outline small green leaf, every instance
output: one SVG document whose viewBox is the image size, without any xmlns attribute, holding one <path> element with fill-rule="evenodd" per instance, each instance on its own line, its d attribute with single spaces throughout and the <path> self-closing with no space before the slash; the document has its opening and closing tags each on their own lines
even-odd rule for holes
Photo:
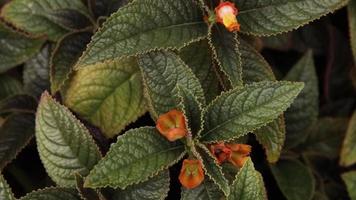
<svg viewBox="0 0 356 200">
<path fill-rule="evenodd" d="M 356 111 L 354 111 L 354 112 L 351 119 L 350 119 L 347 131 L 344 140 L 341 151 L 340 160 L 340 164 L 343 166 L 349 166 L 356 163 L 356 148 L 355 144 L 356 140 Z"/>
<path fill-rule="evenodd" d="M 196 148 L 200 158 L 202 161 L 204 170 L 206 174 L 214 183 L 218 185 L 221 190 L 223 191 L 226 196 L 230 194 L 230 189 L 228 181 L 223 174 L 221 166 L 219 165 L 214 157 L 210 152 L 203 144 L 199 144 Z"/>
<path fill-rule="evenodd" d="M 90 41 L 92 34 L 86 31 L 81 31 L 77 32 L 70 33 L 61 38 L 57 44 L 51 58 L 50 63 L 50 74 L 51 88 L 51 92 L 54 93 L 61 89 L 61 87 L 68 78 L 75 64 Z"/>
<path fill-rule="evenodd" d="M 211 27 L 209 33 L 209 43 L 213 51 L 215 59 L 220 67 L 222 72 L 227 76 L 230 83 L 232 87 L 238 87 L 243 85 L 242 78 L 242 69 L 241 54 L 239 50 L 239 43 L 238 36 L 236 32 L 229 32 L 223 25 L 218 24 Z"/>
<path fill-rule="evenodd" d="M 74 173 L 78 173 L 83 176 L 86 176 L 95 164 L 100 160 L 101 156 L 99 150 L 87 129 L 74 116 L 67 108 L 61 105 L 51 98 L 49 94 L 46 91 L 41 98 L 36 117 L 36 138 L 39 154 L 42 162 L 48 174 L 58 185 L 72 187 L 76 185 Z"/>
<path fill-rule="evenodd" d="M 89 25 L 88 20 L 90 16 L 88 11 L 84 4 L 79 0 L 62 0 L 58 1 L 48 0 L 14 0 L 5 5 L 2 9 L 1 16 L 7 21 L 11 23 L 15 26 L 35 36 L 43 36 L 44 33 L 51 40 L 55 41 L 71 30 L 76 30 L 81 29 Z"/>
<path fill-rule="evenodd" d="M 305 83 L 305 86 L 298 97 L 295 100 L 289 109 L 285 112 L 287 137 L 286 138 L 286 146 L 289 148 L 295 147 L 299 143 L 305 139 L 307 131 L 305 131 L 310 125 L 316 121 L 318 116 L 319 110 L 319 100 L 318 79 L 316 74 L 315 67 L 313 59 L 312 52 L 308 51 L 293 67 L 288 73 L 284 79 L 290 81 L 300 81 Z"/>
<path fill-rule="evenodd" d="M 0 73 L 4 72 L 11 68 L 16 66 L 24 62 L 37 53 L 40 49 L 44 41 L 40 39 L 31 39 L 17 33 L 11 30 L 1 23 L 0 24 L 0 41 L 1 45 L 0 52 Z"/>
<path fill-rule="evenodd" d="M 344 6 L 348 3 L 348 0 L 280 0 L 270 1 L 248 0 L 233 0 L 236 4 L 239 10 L 237 18 L 241 26 L 241 33 L 250 34 L 261 36 L 276 34 L 293 30 L 334 11 Z"/>
<path fill-rule="evenodd" d="M 53 188 L 47 188 L 40 190 L 32 192 L 21 198 L 19 199 L 22 200 L 82 200 L 75 189 L 63 188 L 55 187 L 51 187 Z"/>
<path fill-rule="evenodd" d="M 204 93 L 198 79 L 193 73 L 177 55 L 169 51 L 156 51 L 140 56 L 139 63 L 143 76 L 145 88 L 145 93 L 150 109 L 151 114 L 155 119 L 161 114 L 170 111 L 170 110 L 178 107 L 179 102 L 177 87 L 178 83 L 183 88 L 191 92 L 197 99 L 200 103 L 205 104 Z"/>
<path fill-rule="evenodd" d="M 23 75 L 24 85 L 24 89 L 26 93 L 35 97 L 39 97 L 42 93 L 43 91 L 48 90 L 50 86 L 49 69 L 49 64 L 51 52 L 51 46 L 47 45 L 37 55 L 25 63 Z"/>
<path fill-rule="evenodd" d="M 263 126 L 277 118 L 283 111 L 285 111 L 302 89 L 304 84 L 302 83 L 283 82 L 261 82 L 245 86 L 245 87 L 241 89 L 237 88 L 224 93 L 217 98 L 208 106 L 204 115 L 204 119 L 205 123 L 204 130 L 201 135 L 201 140 L 205 142 L 210 143 L 217 141 L 229 141 L 233 139 L 238 138 Z"/>
<path fill-rule="evenodd" d="M 16 200 L 16 199 L 13 194 L 10 187 L 7 183 L 3 176 L 0 173 L 0 199 L 3 200 Z"/>
<path fill-rule="evenodd" d="M 162 200 L 166 198 L 168 194 L 170 183 L 170 179 L 169 172 L 168 170 L 164 170 L 155 176 L 151 178 L 144 182 L 134 185 L 128 187 L 124 190 L 120 190 L 118 189 L 113 196 L 111 200 Z"/>
<path fill-rule="evenodd" d="M 207 102 L 210 102 L 217 96 L 221 93 L 219 85 L 218 78 L 216 75 L 213 63 L 212 53 L 207 40 L 200 40 L 202 41 L 195 42 L 183 48 L 179 51 L 179 55 L 183 61 L 187 64 L 187 66 L 191 68 L 193 72 L 199 80 L 201 84 L 204 91 Z"/>
<path fill-rule="evenodd" d="M 234 181 L 231 186 L 231 193 L 227 198 L 227 200 L 267 200 L 267 196 L 264 185 L 263 179 L 260 173 L 254 169 L 254 167 L 253 163 L 250 158 L 249 158 L 245 163 L 236 176 L 235 180 Z"/>
<path fill-rule="evenodd" d="M 352 50 L 354 58 L 354 62 L 356 63 L 356 1 L 352 0 L 351 0 L 348 5 L 348 17 L 349 27 L 351 43 Z"/>
<path fill-rule="evenodd" d="M 14 95 L 4 99 L 0 101 L 0 113 L 16 112 L 21 113 L 35 113 L 35 112 L 37 108 L 37 101 L 31 96 L 24 94 L 17 94 L 19 95 Z"/>
<path fill-rule="evenodd" d="M 0 100 L 2 100 L 13 95 L 15 95 L 21 93 L 22 93 L 22 84 L 16 79 L 10 76 L 2 74 L 0 74 Z"/>
<path fill-rule="evenodd" d="M 343 174 L 341 176 L 347 187 L 348 193 L 351 200 L 356 200 L 356 171 L 351 171 Z"/>
<path fill-rule="evenodd" d="M 303 164 L 297 160 L 281 160 L 275 165 L 271 165 L 271 169 L 274 177 L 280 189 L 284 195 L 288 200 L 309 200 L 313 197 L 315 189 L 315 180 L 310 170 Z"/>
<path fill-rule="evenodd" d="M 203 20 L 203 16 L 199 8 L 193 0 L 136 0 L 126 6 L 121 8 L 117 12 L 110 16 L 103 26 L 94 36 L 87 49 L 77 64 L 77 68 L 97 63 L 145 52 L 155 49 L 170 48 L 180 48 L 193 41 L 199 40 L 207 35 L 207 26 Z"/>
<path fill-rule="evenodd" d="M 13 114 L 6 118 L 5 122 L 0 127 L 0 171 L 11 161 L 15 158 L 20 151 L 27 145 L 33 136 L 35 131 L 35 116 L 32 114 Z"/>
<path fill-rule="evenodd" d="M 116 135 L 125 128 L 125 126 L 134 121 L 141 115 L 146 112 L 143 94 L 141 74 L 135 58 L 131 57 L 132 58 L 119 60 L 108 63 L 100 63 L 95 66 L 81 69 L 74 74 L 69 84 L 69 87 L 66 92 L 65 100 L 65 104 L 79 114 L 85 119 L 97 126 L 102 130 L 106 137 L 111 138 Z"/>
<path fill-rule="evenodd" d="M 128 186 L 142 182 L 155 175 L 160 171 L 176 163 L 185 154 L 184 147 L 181 142 L 170 142 L 160 135 L 160 133 L 155 128 L 145 127 L 144 128 L 134 129 L 127 132 L 123 135 L 118 137 L 116 143 L 112 145 L 109 151 L 106 155 L 94 168 L 86 179 L 85 186 L 93 188 L 100 188 L 108 186 L 115 188 L 119 188 L 124 189 Z"/>
<path fill-rule="evenodd" d="M 220 190 L 218 186 L 211 180 L 210 181 L 209 177 L 205 177 L 205 179 L 203 183 L 199 186 L 193 189 L 186 189 L 183 187 L 182 186 L 181 200 L 214 200 L 223 199 L 224 195 Z"/>
</svg>

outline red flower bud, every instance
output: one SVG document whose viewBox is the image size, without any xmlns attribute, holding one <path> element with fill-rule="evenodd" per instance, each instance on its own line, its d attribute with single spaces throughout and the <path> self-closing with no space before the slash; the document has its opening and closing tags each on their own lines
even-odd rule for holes
<svg viewBox="0 0 356 200">
<path fill-rule="evenodd" d="M 156 126 L 156 127 L 160 133 L 164 136 L 170 141 L 174 141 L 178 139 L 182 138 L 186 136 L 188 132 L 186 127 L 186 123 L 184 115 L 181 111 L 176 110 L 172 110 L 167 113 L 160 115 L 157 121 Z"/>
<path fill-rule="evenodd" d="M 230 149 L 226 147 L 224 143 L 217 143 L 219 144 L 211 145 L 210 146 L 210 151 L 217 159 L 219 165 L 225 161 L 230 158 L 231 154 L 231 150 Z"/>
<path fill-rule="evenodd" d="M 216 20 L 217 22 L 221 23 L 230 31 L 239 31 L 240 29 L 240 25 L 237 21 L 236 17 L 238 13 L 238 9 L 235 7 L 234 3 L 228 2 L 222 2 L 215 8 Z"/>
<path fill-rule="evenodd" d="M 179 180 L 182 185 L 186 188 L 188 189 L 192 189 L 198 186 L 203 182 L 204 178 L 204 173 L 201 162 L 198 160 L 185 159 L 183 162 L 183 163 L 179 177 Z"/>
</svg>

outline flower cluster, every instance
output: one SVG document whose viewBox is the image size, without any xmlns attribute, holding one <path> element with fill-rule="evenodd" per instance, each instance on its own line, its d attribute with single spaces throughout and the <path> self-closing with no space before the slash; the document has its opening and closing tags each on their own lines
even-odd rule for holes
<svg viewBox="0 0 356 200">
<path fill-rule="evenodd" d="M 217 143 L 219 144 L 214 144 L 209 146 L 209 149 L 211 152 L 216 158 L 219 164 L 221 164 L 226 161 L 228 161 L 234 165 L 235 166 L 241 168 L 244 164 L 247 159 L 248 158 L 251 151 L 251 147 L 250 145 L 242 144 L 233 144 Z"/>
</svg>

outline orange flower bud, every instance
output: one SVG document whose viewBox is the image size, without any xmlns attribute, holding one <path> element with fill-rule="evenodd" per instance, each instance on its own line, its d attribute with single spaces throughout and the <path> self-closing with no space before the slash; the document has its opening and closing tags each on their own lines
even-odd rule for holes
<svg viewBox="0 0 356 200">
<path fill-rule="evenodd" d="M 237 21 L 236 17 L 238 13 L 238 9 L 235 7 L 234 3 L 228 2 L 222 2 L 215 8 L 216 20 L 217 22 L 221 23 L 230 31 L 239 31 L 240 29 L 240 25 Z"/>
<path fill-rule="evenodd" d="M 186 127 L 186 123 L 184 115 L 182 112 L 174 109 L 175 110 L 172 110 L 167 113 L 160 115 L 157 121 L 156 126 L 156 127 L 160 133 L 164 136 L 170 141 L 174 141 L 178 139 L 182 138 L 186 136 L 188 132 Z"/>
<path fill-rule="evenodd" d="M 204 173 L 201 162 L 198 160 L 185 159 L 183 162 L 183 163 L 179 177 L 179 180 L 182 185 L 186 188 L 188 189 L 192 189 L 198 186 L 203 182 L 204 178 Z"/>
<path fill-rule="evenodd" d="M 218 164 L 220 164 L 227 160 L 231 155 L 231 151 L 230 149 L 226 147 L 224 143 L 217 143 L 219 144 L 211 145 L 210 146 L 210 152 L 217 158 Z"/>
<path fill-rule="evenodd" d="M 226 144 L 227 147 L 231 149 L 232 153 L 231 152 L 231 156 L 229 159 L 230 162 L 237 167 L 242 167 L 249 156 L 249 155 L 251 151 L 251 147 L 250 145 L 240 144 Z"/>
</svg>

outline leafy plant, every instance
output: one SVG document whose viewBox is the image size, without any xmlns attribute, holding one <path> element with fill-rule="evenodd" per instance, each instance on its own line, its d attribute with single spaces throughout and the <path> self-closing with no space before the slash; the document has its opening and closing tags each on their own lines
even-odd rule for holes
<svg viewBox="0 0 356 200">
<path fill-rule="evenodd" d="M 137 199 L 143 200 L 174 199 L 246 200 L 255 199 L 278 199 L 299 200 L 356 198 L 354 192 L 356 182 L 354 165 L 356 161 L 355 136 L 356 35 L 355 2 L 346 0 L 277 0 L 273 1 L 241 0 L 70 0 L 0 0 L 0 170 L 0 200 L 24 199 L 69 200 L 75 199 L 94 200 Z M 350 41 L 332 25 L 333 15 L 324 16 L 347 5 Z M 320 68 L 322 58 L 326 59 L 326 69 Z M 307 24 L 322 17 L 317 23 Z"/>
</svg>

